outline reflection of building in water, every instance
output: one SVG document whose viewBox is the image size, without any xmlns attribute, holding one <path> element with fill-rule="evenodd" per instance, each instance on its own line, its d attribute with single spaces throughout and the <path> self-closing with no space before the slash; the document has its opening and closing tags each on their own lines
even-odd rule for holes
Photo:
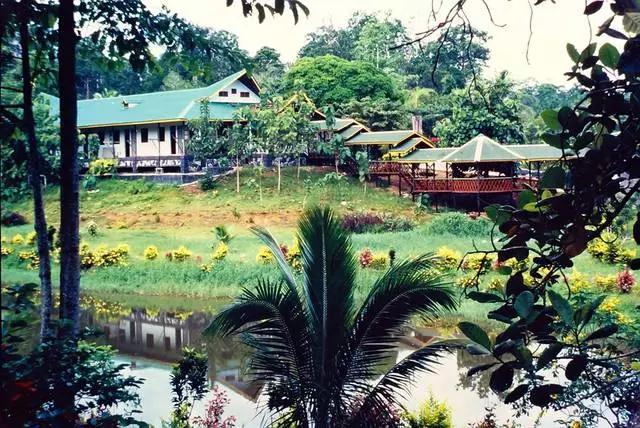
<svg viewBox="0 0 640 428">
<path fill-rule="evenodd" d="M 211 316 L 204 313 L 195 313 L 184 319 L 177 318 L 173 312 L 161 312 L 157 314 L 150 314 L 144 309 L 136 308 L 128 315 L 115 320 L 102 321 L 96 318 L 91 310 L 84 312 L 82 318 L 83 326 L 97 328 L 103 331 L 106 343 L 112 346 L 122 354 L 146 358 L 169 363 L 177 362 L 182 356 L 183 347 L 196 348 L 205 347 L 209 358 L 210 381 L 219 381 L 248 399 L 255 401 L 259 394 L 260 386 L 252 383 L 245 369 L 248 360 L 251 354 L 249 349 L 230 340 L 205 340 L 201 334 L 211 320 Z"/>
</svg>

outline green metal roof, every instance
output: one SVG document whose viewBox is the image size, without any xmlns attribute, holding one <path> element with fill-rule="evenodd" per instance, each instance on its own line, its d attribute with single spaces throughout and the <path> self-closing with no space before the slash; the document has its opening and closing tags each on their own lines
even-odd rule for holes
<svg viewBox="0 0 640 428">
<path fill-rule="evenodd" d="M 557 160 L 562 156 L 562 151 L 559 149 L 546 144 L 533 144 L 529 145 L 512 145 L 506 146 L 512 151 L 518 154 L 527 160 L 534 161 Z"/>
<path fill-rule="evenodd" d="M 524 160 L 524 157 L 509 149 L 508 146 L 503 146 L 483 134 L 479 134 L 459 148 L 444 156 L 439 160 L 443 162 L 454 163 L 492 162 L 514 162 Z"/>
<path fill-rule="evenodd" d="M 332 131 L 340 131 L 348 127 L 353 124 L 358 124 L 354 119 L 346 118 L 336 118 Z M 326 120 L 314 120 L 310 122 L 314 126 L 320 131 L 328 131 L 329 129 L 326 124 Z"/>
<path fill-rule="evenodd" d="M 456 150 L 455 148 L 430 148 L 428 149 L 418 149 L 409 154 L 399 159 L 398 158 L 398 162 L 407 163 L 421 163 L 436 162 L 446 155 Z"/>
<path fill-rule="evenodd" d="M 350 145 L 395 145 L 400 143 L 411 137 L 419 135 L 410 130 L 402 130 L 400 131 L 380 131 L 361 133 L 350 140 L 345 144 Z"/>
<path fill-rule="evenodd" d="M 428 145 L 423 138 L 419 137 L 413 137 L 389 149 L 389 153 L 403 153 L 409 150 L 413 149 L 422 144 L 428 147 Z"/>
<path fill-rule="evenodd" d="M 340 131 L 340 135 L 346 140 L 348 140 L 353 137 L 357 134 L 362 131 L 366 131 L 366 128 L 358 123 L 355 122 L 346 128 Z"/>
<path fill-rule="evenodd" d="M 227 77 L 207 87 L 170 91 L 164 91 L 104 98 L 83 100 L 78 100 L 78 127 L 82 128 L 106 126 L 125 124 L 152 123 L 166 121 L 183 121 L 196 118 L 200 115 L 200 99 L 215 96 L 218 92 L 240 78 L 246 76 L 246 71 L 242 70 Z M 233 112 L 243 104 L 210 102 L 210 118 L 216 120 L 232 120 Z M 58 108 L 59 99 L 50 95 L 51 103 L 56 106 L 54 111 Z M 126 100 L 128 107 L 123 107 Z"/>
</svg>

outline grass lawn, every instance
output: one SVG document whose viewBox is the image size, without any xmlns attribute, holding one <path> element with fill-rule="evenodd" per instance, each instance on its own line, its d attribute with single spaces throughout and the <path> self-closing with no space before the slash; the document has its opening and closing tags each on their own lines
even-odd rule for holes
<svg viewBox="0 0 640 428">
<path fill-rule="evenodd" d="M 437 214 L 416 216 L 411 199 L 399 198 L 389 189 L 369 188 L 365 196 L 358 181 L 344 178 L 340 183 L 322 183 L 326 171 L 304 168 L 298 186 L 294 169 L 283 169 L 283 189 L 279 195 L 275 189 L 276 175 L 268 170 L 263 178 L 263 198 L 260 202 L 259 189 L 252 184 L 243 185 L 240 195 L 235 193 L 235 176 L 223 177 L 215 191 L 202 192 L 195 186 L 184 187 L 112 180 L 100 181 L 97 192 L 81 191 L 81 239 L 92 248 L 104 243 L 112 248 L 120 244 L 129 244 L 130 255 L 126 266 L 89 269 L 82 274 L 81 286 L 84 291 L 121 302 L 144 305 L 151 301 L 165 308 L 194 310 L 214 307 L 238 295 L 243 287 L 255 285 L 260 276 L 277 274 L 273 265 L 265 265 L 255 260 L 261 244 L 247 229 L 256 224 L 268 227 L 279 241 L 292 245 L 297 217 L 304 208 L 313 204 L 329 204 L 341 213 L 364 210 L 383 212 L 410 218 L 419 225 L 413 231 L 403 232 L 353 235 L 353 246 L 358 253 L 368 247 L 375 253 L 388 253 L 393 247 L 399 259 L 435 251 L 444 245 L 463 254 L 475 245 L 479 248 L 489 248 L 488 238 L 428 233 L 428 220 Z M 37 271 L 25 269 L 26 263 L 17 261 L 17 253 L 32 247 L 7 244 L 15 253 L 2 258 L 2 283 L 37 282 Z M 212 230 L 217 225 L 225 225 L 233 237 L 226 260 L 215 264 L 211 272 L 202 272 L 200 265 L 208 262 L 217 240 Z M 452 326 L 460 319 L 485 321 L 487 306 L 464 300 L 457 314 L 446 317 L 441 323 Z M 576 268 L 591 279 L 595 274 L 608 275 L 618 272 L 620 267 L 601 263 L 585 253 L 576 259 Z M 358 269 L 358 297 L 364 296 L 381 271 L 370 269 Z M 58 191 L 52 187 L 46 194 L 47 214 L 50 222 L 58 217 Z M 193 253 L 191 259 L 184 262 L 167 261 L 163 254 L 184 245 Z M 34 229 L 32 225 L 1 228 L 2 236 L 10 240 L 17 233 L 25 235 Z M 635 293 L 620 296 L 622 310 L 631 311 L 640 301 L 637 287 Z M 156 260 L 144 260 L 143 253 L 149 244 L 158 247 L 160 254 Z M 31 213 L 30 201 L 24 201 L 9 208 L 24 214 Z M 92 236 L 85 231 L 90 220 L 98 224 L 98 235 Z M 250 169 L 242 173 L 243 184 L 255 178 Z M 454 273 L 448 277 L 452 281 L 462 273 Z M 54 284 L 59 273 L 54 264 Z M 497 275 L 489 274 L 486 282 Z"/>
</svg>

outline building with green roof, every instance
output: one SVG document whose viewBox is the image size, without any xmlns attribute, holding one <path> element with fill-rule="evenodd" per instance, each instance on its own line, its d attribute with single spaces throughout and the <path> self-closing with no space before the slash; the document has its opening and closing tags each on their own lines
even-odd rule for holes
<svg viewBox="0 0 640 428">
<path fill-rule="evenodd" d="M 246 70 L 241 70 L 211 85 L 200 88 L 156 92 L 83 100 L 78 100 L 78 127 L 83 134 L 97 134 L 100 140 L 100 158 L 117 158 L 119 169 L 130 169 L 134 171 L 146 169 L 161 168 L 185 171 L 186 167 L 186 157 L 185 144 L 188 138 L 187 121 L 198 118 L 202 101 L 208 102 L 210 119 L 225 122 L 231 122 L 235 111 L 243 106 L 260 104 L 260 87 L 253 77 L 249 76 Z M 58 98 L 50 96 L 51 103 L 54 113 L 58 106 Z"/>
</svg>

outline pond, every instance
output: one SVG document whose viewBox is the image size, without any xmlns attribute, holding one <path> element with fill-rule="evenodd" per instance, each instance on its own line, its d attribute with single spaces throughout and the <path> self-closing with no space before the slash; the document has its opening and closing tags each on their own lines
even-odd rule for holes
<svg viewBox="0 0 640 428">
<path fill-rule="evenodd" d="M 168 308 L 128 308 L 121 303 L 113 303 L 85 296 L 84 303 L 93 303 L 83 310 L 82 321 L 84 326 L 97 328 L 104 332 L 104 340 L 118 350 L 118 361 L 129 364 L 126 373 L 145 379 L 139 391 L 143 407 L 140 419 L 160 427 L 161 419 L 168 419 L 171 409 L 170 377 L 171 364 L 180 359 L 184 347 L 197 348 L 204 346 L 209 358 L 209 373 L 211 385 L 217 385 L 227 393 L 231 403 L 226 407 L 225 415 L 236 415 L 238 427 L 256 427 L 265 426 L 267 421 L 259 386 L 252 383 L 244 368 L 251 352 L 236 341 L 204 339 L 201 333 L 212 318 L 211 310 L 177 310 Z M 470 368 L 488 361 L 485 357 L 473 356 L 464 351 L 457 351 L 441 358 L 433 373 L 422 373 L 415 378 L 413 387 L 402 401 L 409 410 L 416 410 L 431 391 L 438 400 L 445 400 L 452 410 L 455 427 L 466 427 L 481 420 L 491 407 L 499 422 L 516 422 L 524 427 L 534 426 L 537 420 L 542 427 L 564 426 L 554 421 L 567 415 L 548 412 L 541 416 L 537 408 L 525 415 L 514 418 L 514 411 L 510 406 L 500 403 L 499 399 L 489 388 L 489 372 L 474 376 L 471 380 L 465 376 Z M 405 357 L 419 344 L 436 339 L 436 332 L 426 329 L 415 329 L 412 336 L 398 350 L 397 359 Z M 193 414 L 201 414 L 205 403 L 197 403 Z"/>
</svg>

